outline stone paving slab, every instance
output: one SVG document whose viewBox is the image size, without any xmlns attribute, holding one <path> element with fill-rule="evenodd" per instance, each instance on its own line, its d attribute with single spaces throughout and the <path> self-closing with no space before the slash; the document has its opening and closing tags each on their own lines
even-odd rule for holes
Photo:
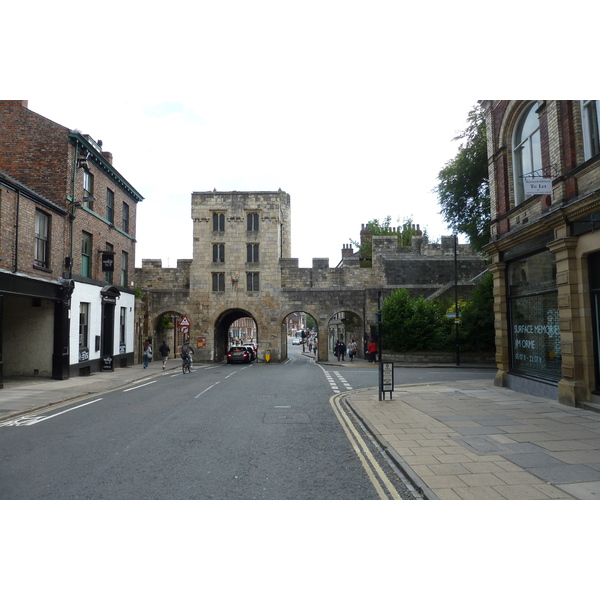
<svg viewBox="0 0 600 600">
<path fill-rule="evenodd" d="M 453 384 L 408 386 L 394 392 L 393 398 L 379 401 L 376 389 L 358 390 L 344 395 L 349 405 L 353 409 L 411 477 L 416 488 L 427 490 L 426 497 L 433 499 L 600 499 L 600 436 L 596 433 L 600 427 L 600 414 L 562 405 L 552 400 L 530 396 L 488 384 L 464 381 Z"/>
</svg>

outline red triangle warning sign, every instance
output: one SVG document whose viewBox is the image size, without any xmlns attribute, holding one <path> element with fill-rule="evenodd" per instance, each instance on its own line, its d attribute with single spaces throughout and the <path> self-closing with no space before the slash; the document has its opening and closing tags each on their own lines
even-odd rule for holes
<svg viewBox="0 0 600 600">
<path fill-rule="evenodd" d="M 187 317 L 188 316 L 183 316 L 183 317 L 180 322 L 180 326 L 190 326 L 190 323 Z"/>
</svg>

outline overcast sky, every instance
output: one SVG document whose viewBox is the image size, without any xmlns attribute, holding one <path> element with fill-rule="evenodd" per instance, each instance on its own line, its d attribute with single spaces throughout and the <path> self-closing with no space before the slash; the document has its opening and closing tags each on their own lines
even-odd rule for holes
<svg viewBox="0 0 600 600">
<path fill-rule="evenodd" d="M 28 99 L 30 109 L 63 125 L 102 140 L 105 149 L 113 154 L 115 167 L 146 198 L 138 205 L 136 265 L 144 258 L 162 258 L 164 266 L 175 266 L 178 258 L 192 258 L 191 192 L 196 191 L 275 191 L 280 188 L 292 196 L 292 255 L 308 268 L 314 256 L 328 258 L 332 267 L 340 260 L 342 246 L 358 238 L 361 224 L 390 215 L 394 225 L 408 218 L 426 228 L 432 239 L 451 233 L 442 220 L 434 190 L 437 173 L 456 153 L 455 135 L 465 127 L 468 112 L 481 98 L 508 97 L 497 76 L 485 75 L 486 54 L 480 2 L 464 2 L 407 7 L 402 2 L 282 2 L 132 2 L 107 0 L 100 4 L 75 2 L 30 2 L 4 8 L 3 47 L 14 60 L 2 62 L 4 99 Z M 499 26 L 510 24 L 509 14 L 494 17 Z M 57 23 L 57 6 L 64 8 Z"/>
</svg>

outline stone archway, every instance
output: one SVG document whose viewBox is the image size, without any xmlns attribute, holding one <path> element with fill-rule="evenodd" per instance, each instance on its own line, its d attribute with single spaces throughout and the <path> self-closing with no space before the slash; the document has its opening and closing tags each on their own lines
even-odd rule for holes
<svg viewBox="0 0 600 600">
<path fill-rule="evenodd" d="M 318 340 L 322 330 L 325 334 L 326 330 L 322 328 L 319 323 L 319 319 L 313 314 L 306 310 L 298 310 L 290 312 L 282 318 L 281 323 L 280 349 L 281 361 L 288 359 L 289 321 L 292 315 L 297 315 L 302 314 L 309 317 L 308 321 L 304 321 L 305 324 L 303 328 L 310 329 L 312 335 L 317 337 Z"/>
<path fill-rule="evenodd" d="M 347 346 L 353 340 L 357 343 L 357 357 L 361 358 L 365 358 L 365 346 L 367 333 L 365 330 L 364 320 L 357 311 L 341 309 L 332 314 L 327 323 L 327 336 L 326 340 L 329 355 L 333 352 L 333 348 L 337 339 L 342 339 Z"/>
<path fill-rule="evenodd" d="M 243 309 L 237 308 L 233 308 L 225 311 L 220 314 L 215 321 L 214 328 L 214 352 L 213 361 L 218 362 L 225 360 L 226 354 L 229 347 L 229 340 L 228 333 L 231 325 L 239 319 L 246 317 L 254 320 L 257 327 L 257 336 L 256 341 L 260 346 L 260 333 L 256 319 L 251 313 Z"/>
<path fill-rule="evenodd" d="M 180 354 L 180 349 L 183 343 L 183 337 L 178 327 L 178 323 L 184 315 L 177 311 L 168 311 L 160 314 L 155 317 L 152 328 L 153 336 L 153 348 L 156 359 L 158 359 L 158 349 L 162 344 L 164 340 L 171 350 L 170 355 L 173 359 Z"/>
</svg>

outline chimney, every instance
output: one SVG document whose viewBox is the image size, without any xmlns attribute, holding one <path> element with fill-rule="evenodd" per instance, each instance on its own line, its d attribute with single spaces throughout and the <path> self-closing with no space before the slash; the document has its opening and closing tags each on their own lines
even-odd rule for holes
<svg viewBox="0 0 600 600">
<path fill-rule="evenodd" d="M 354 253 L 353 249 L 351 244 L 344 244 L 342 250 L 342 259 L 349 257 L 351 257 Z"/>
<path fill-rule="evenodd" d="M 104 151 L 103 150 L 102 155 L 107 161 L 111 166 L 113 163 L 113 157 L 112 153 Z"/>
</svg>

